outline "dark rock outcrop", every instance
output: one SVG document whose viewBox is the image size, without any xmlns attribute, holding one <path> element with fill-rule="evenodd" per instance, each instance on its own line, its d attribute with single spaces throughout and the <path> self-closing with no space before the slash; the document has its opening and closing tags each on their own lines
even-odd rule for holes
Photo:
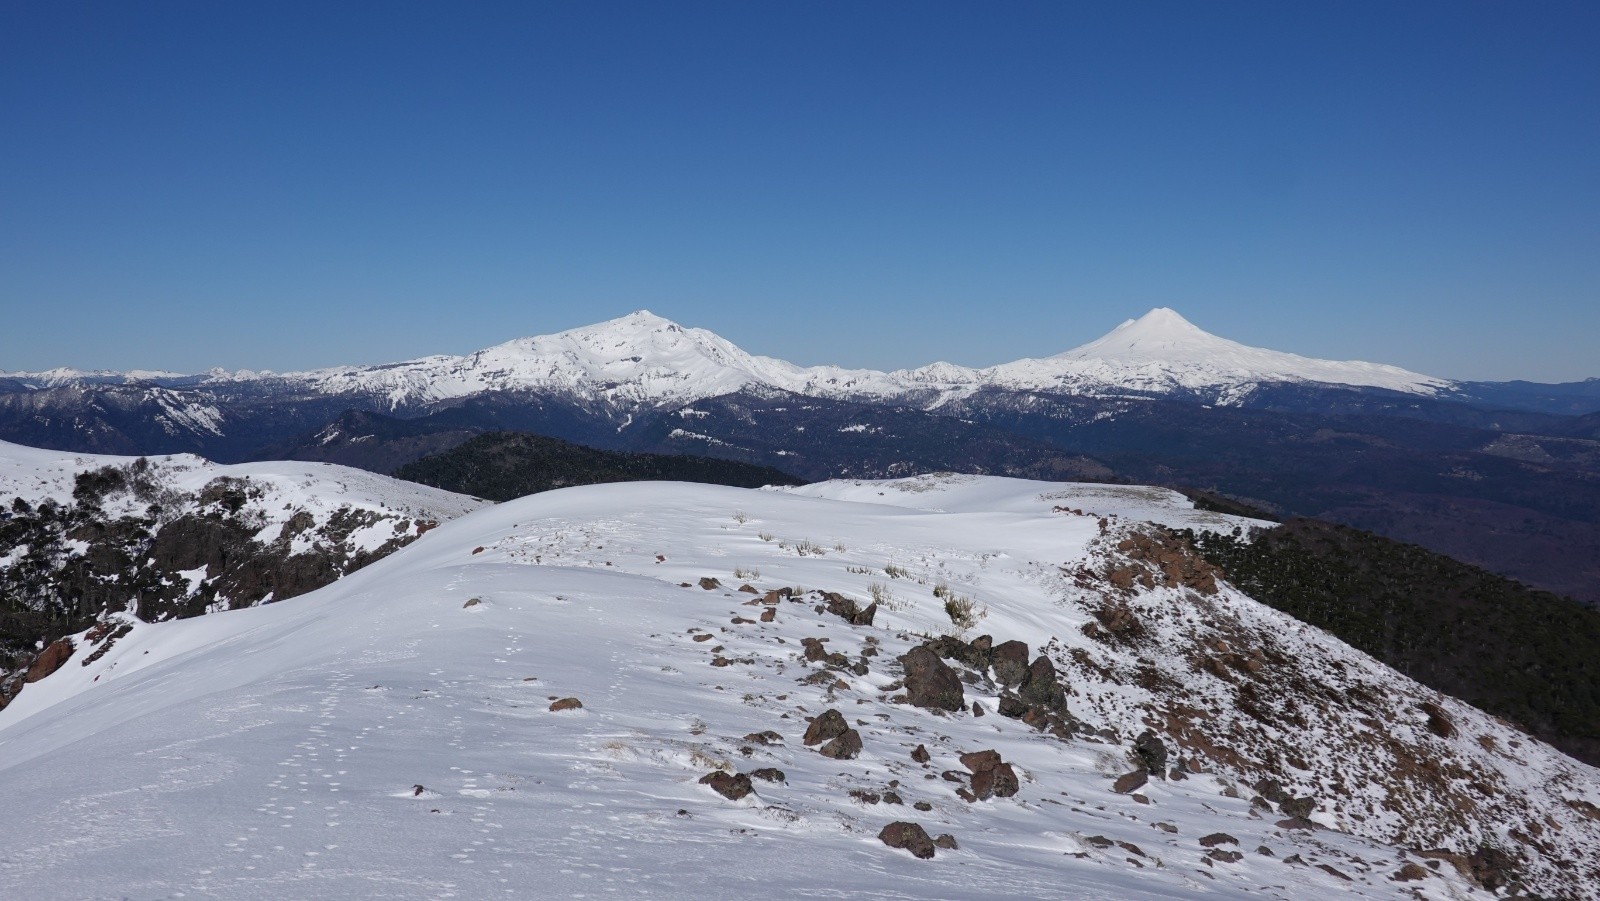
<svg viewBox="0 0 1600 901">
<path fill-rule="evenodd" d="M 926 644 L 913 649 L 899 659 L 905 670 L 904 684 L 910 704 L 920 707 L 954 712 L 963 709 L 965 705 L 962 683 L 956 673 Z"/>
</svg>

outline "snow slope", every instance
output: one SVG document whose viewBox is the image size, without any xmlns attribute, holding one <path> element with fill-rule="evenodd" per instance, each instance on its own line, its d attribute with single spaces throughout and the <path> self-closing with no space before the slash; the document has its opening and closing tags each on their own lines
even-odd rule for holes
<svg viewBox="0 0 1600 901">
<path fill-rule="evenodd" d="M 1127 562 L 1119 549 L 1146 519 L 1225 529 L 1237 521 L 1192 511 L 1168 493 L 972 477 L 931 477 L 887 483 L 833 483 L 780 492 L 656 482 L 553 491 L 472 513 L 327 588 L 280 604 L 137 628 L 89 665 L 72 660 L 0 713 L 0 777 L 9 811 L 0 821 L 0 897 L 455 898 L 650 895 L 669 897 L 1336 897 L 1464 898 L 1480 894 L 1447 862 L 1409 883 L 1390 880 L 1404 862 L 1424 863 L 1389 842 L 1461 848 L 1537 823 L 1550 852 L 1527 865 L 1536 886 L 1594 898 L 1581 870 L 1600 857 L 1597 827 L 1576 805 L 1600 803 L 1600 776 L 1586 768 L 1228 589 L 1204 598 L 1182 588 L 1118 591 L 1095 575 Z M 951 626 L 931 588 L 944 584 L 987 611 L 976 630 L 1045 647 L 1066 676 L 1072 713 L 1095 728 L 1063 741 L 996 713 L 997 688 L 977 674 L 965 692 L 987 715 L 935 713 L 894 701 L 900 653 Z M 1126 741 L 1153 721 L 1184 712 L 1196 724 L 1167 733 L 1170 747 L 1208 772 L 1116 795 L 1110 779 L 1127 768 Z M 1318 830 L 1290 829 L 1252 811 L 1244 781 L 1285 768 L 1253 751 L 1263 735 L 1306 768 L 1282 774 L 1295 793 L 1316 792 Z M 1421 748 L 1495 791 L 1460 814 L 1442 812 L 1457 800 L 1380 787 L 1399 755 Z M 1292 733 L 1219 703 L 1248 683 L 1260 689 L 1312 676 L 1328 695 L 1310 699 Z M 961 770 L 957 754 L 991 747 L 1016 766 L 1023 785 L 1015 797 L 966 803 L 941 772 Z M 1270 683 L 1189 668 L 1194 647 L 1221 635 L 1266 648 Z M 800 744 L 806 717 L 838 708 L 864 738 L 860 758 L 833 761 Z M 794 585 L 882 599 L 874 624 L 860 627 L 822 611 L 813 593 L 765 606 L 758 592 Z M 913 820 L 960 843 L 925 862 L 875 838 L 892 820 Z M 779 767 L 786 777 L 730 802 L 697 781 L 714 768 Z M 1127 605 L 1146 629 L 1141 641 L 1087 635 L 1107 600 Z M 819 638 L 867 671 L 804 662 L 800 638 Z M 1415 705 L 1425 697 L 1449 713 L 1456 737 L 1432 736 Z M 1214 860 L 1198 840 L 1223 831 L 1243 857 Z M 1384 711 L 1382 724 L 1359 725 L 1364 696 Z M 783 737 L 769 746 L 743 737 L 769 729 Z M 564 696 L 582 699 L 582 710 L 549 711 Z M 927 767 L 910 759 L 919 743 L 933 755 Z M 1183 742 L 1209 729 L 1213 748 Z"/>
</svg>

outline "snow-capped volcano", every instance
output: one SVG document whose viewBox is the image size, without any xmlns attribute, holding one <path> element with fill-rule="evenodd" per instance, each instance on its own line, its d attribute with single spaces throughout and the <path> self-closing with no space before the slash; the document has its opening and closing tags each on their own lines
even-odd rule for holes
<svg viewBox="0 0 1600 901">
<path fill-rule="evenodd" d="M 1386 365 L 1355 361 L 1328 361 L 1249 346 L 1205 332 L 1170 308 L 1155 308 L 1140 318 L 1127 320 L 1102 337 L 1061 354 L 1040 360 L 1022 360 L 984 370 L 984 381 L 994 385 L 1029 390 L 1053 390 L 1074 393 L 1094 393 L 1111 388 L 1153 393 L 1215 392 L 1218 402 L 1226 402 L 1262 383 L 1311 383 L 1384 389 L 1429 395 L 1449 386 L 1449 381 Z"/>
<path fill-rule="evenodd" d="M 1452 383 L 1388 365 L 1320 360 L 1243 345 L 1202 331 L 1171 309 L 1158 308 L 1094 341 L 1045 359 L 1025 359 L 981 369 L 942 362 L 893 372 L 825 366 L 803 367 L 775 358 L 750 354 L 712 331 L 684 326 L 641 309 L 619 318 L 550 335 L 521 338 L 461 356 L 439 355 L 379 366 L 347 366 L 284 374 L 216 371 L 199 377 L 162 373 L 142 380 L 134 374 L 94 373 L 78 381 L 179 383 L 220 390 L 244 383 L 326 395 L 359 395 L 380 400 L 391 409 L 414 408 L 489 392 L 531 392 L 557 395 L 620 409 L 680 404 L 750 389 L 780 390 L 814 397 L 916 404 L 930 408 L 985 388 L 1069 394 L 1200 394 L 1217 403 L 1236 402 L 1259 384 L 1306 383 L 1381 389 L 1431 395 Z M 9 377 L 46 387 L 73 381 L 68 370 L 45 373 L 10 373 Z"/>
<path fill-rule="evenodd" d="M 488 391 L 538 391 L 580 396 L 615 405 L 682 403 L 759 386 L 806 394 L 837 395 L 869 386 L 881 394 L 895 387 L 884 373 L 828 367 L 802 368 L 778 359 L 754 356 L 708 330 L 686 327 L 643 310 L 612 320 L 544 336 L 521 338 L 463 356 L 433 356 L 388 366 L 335 368 L 282 375 L 283 379 L 304 382 L 316 391 L 331 394 L 357 393 L 382 395 L 395 407 L 467 396 Z"/>
</svg>

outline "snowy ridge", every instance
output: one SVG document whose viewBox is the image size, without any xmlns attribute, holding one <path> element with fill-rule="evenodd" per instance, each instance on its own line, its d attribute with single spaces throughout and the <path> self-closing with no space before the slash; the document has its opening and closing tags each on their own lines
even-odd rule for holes
<svg viewBox="0 0 1600 901">
<path fill-rule="evenodd" d="M 802 367 L 778 359 L 752 355 L 708 330 L 685 327 L 645 311 L 551 335 L 518 339 L 464 356 L 437 355 L 383 366 L 350 366 L 291 373 L 213 371 L 205 376 L 166 379 L 214 389 L 243 384 L 277 385 L 331 395 L 353 394 L 382 399 L 391 409 L 425 405 L 492 391 L 532 391 L 578 398 L 621 409 L 685 403 L 744 390 L 778 390 L 819 397 L 916 403 L 930 408 L 985 388 L 1064 393 L 1205 393 L 1218 403 L 1236 402 L 1262 383 L 1313 383 L 1376 388 L 1431 395 L 1453 383 L 1386 365 L 1324 361 L 1242 345 L 1201 331 L 1170 309 L 1160 308 L 1122 324 L 1104 337 L 1054 357 L 1022 360 L 978 370 L 944 362 L 891 372 L 830 366 Z M 81 373 L 75 370 L 54 370 L 49 373 L 14 373 L 9 376 L 45 386 L 82 382 L 137 382 L 149 374 Z"/>
<path fill-rule="evenodd" d="M 377 511 L 437 522 L 452 519 L 484 506 L 486 502 L 439 489 L 332 464 L 279 461 L 223 465 L 189 454 L 148 457 L 154 481 L 183 494 L 197 494 L 218 478 L 246 480 L 263 492 L 253 501 L 265 526 L 280 527 L 298 511 L 308 511 L 319 519 L 341 508 Z M 96 468 L 130 466 L 138 458 L 110 455 L 80 454 L 27 447 L 0 440 L 0 495 L 7 503 L 19 497 L 34 505 L 48 499 L 61 503 L 71 502 L 76 476 Z M 120 515 L 142 512 L 143 504 L 124 494 L 110 500 L 105 507 L 107 514 Z"/>
<path fill-rule="evenodd" d="M 1183 587 L 1117 588 L 1103 578 L 1134 564 L 1123 551 L 1151 519 L 1203 529 L 1242 525 L 1156 490 L 941 475 L 890 482 L 837 482 L 777 492 L 653 482 L 564 489 L 477 511 L 323 590 L 278 604 L 134 629 L 90 664 L 73 659 L 0 713 L 0 778 L 9 788 L 0 895 L 76 897 L 477 897 L 613 893 L 684 897 L 1057 897 L 1066 885 L 1078 897 L 1489 897 L 1450 857 L 1490 843 L 1513 851 L 1531 891 L 1594 899 L 1600 875 L 1600 774 L 1224 586 L 1208 596 Z M 964 685 L 966 709 L 939 714 L 899 701 L 902 653 L 951 627 L 935 587 L 970 598 L 984 614 L 974 630 L 1043 650 L 1063 675 L 1070 712 L 1087 728 L 1061 739 L 999 713 L 1000 686 L 976 671 Z M 1192 772 L 1114 793 L 1111 780 L 1129 768 L 1128 741 L 1153 728 Z M 995 749 L 1020 779 L 1016 796 L 962 801 L 962 752 Z M 863 741 L 859 757 L 831 760 L 801 742 L 808 718 L 839 709 Z M 879 829 L 900 819 L 959 843 L 921 861 L 878 841 Z M 1251 803 L 1252 784 L 1269 774 L 1312 802 L 1307 824 Z M 709 771 L 782 770 L 737 801 L 699 783 Z M 815 588 L 879 604 L 874 622 L 856 626 L 826 611 Z M 848 665 L 808 659 L 800 639 L 820 639 Z M 793 598 L 761 593 L 803 585 Z M 570 696 L 582 709 L 550 709 Z"/>
</svg>

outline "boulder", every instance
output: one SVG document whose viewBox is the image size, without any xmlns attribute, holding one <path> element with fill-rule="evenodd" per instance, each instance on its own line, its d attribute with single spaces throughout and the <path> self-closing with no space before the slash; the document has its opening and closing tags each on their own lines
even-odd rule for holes
<svg viewBox="0 0 1600 901">
<path fill-rule="evenodd" d="M 932 757 L 924 745 L 919 744 L 910 754 L 912 760 L 919 763 L 927 763 Z"/>
<path fill-rule="evenodd" d="M 720 794 L 731 800 L 738 800 L 752 793 L 753 789 L 749 776 L 742 774 L 729 774 L 720 770 L 709 773 L 699 780 L 700 784 L 707 785 Z"/>
<path fill-rule="evenodd" d="M 1148 775 L 1144 770 L 1140 769 L 1125 774 L 1117 779 L 1113 784 L 1112 791 L 1117 793 L 1124 794 L 1130 793 L 1144 786 L 1148 780 Z"/>
<path fill-rule="evenodd" d="M 935 854 L 935 845 L 921 825 L 909 822 L 899 821 L 885 826 L 878 837 L 891 848 L 907 850 L 914 856 L 921 859 L 931 859 Z"/>
<path fill-rule="evenodd" d="M 1237 846 L 1238 842 L 1236 838 L 1226 833 L 1218 832 L 1203 837 L 1199 840 L 1199 844 L 1203 847 L 1209 848 L 1224 844 L 1233 844 Z"/>
<path fill-rule="evenodd" d="M 1279 803 L 1279 810 L 1285 817 L 1300 819 L 1308 819 L 1316 809 L 1316 800 L 1311 797 L 1303 797 L 1299 798 L 1292 798 Z"/>
<path fill-rule="evenodd" d="M 581 709 L 583 705 L 581 701 L 574 697 L 569 697 L 553 701 L 549 706 L 550 712 L 558 712 L 577 709 Z"/>
<path fill-rule="evenodd" d="M 833 759 L 853 759 L 859 755 L 863 748 L 861 737 L 855 729 L 848 729 L 819 749 L 819 753 L 826 757 Z"/>
<path fill-rule="evenodd" d="M 1066 705 L 1064 691 L 1053 663 L 1047 656 L 1041 655 L 1025 670 L 1021 686 L 1018 693 L 1021 700 L 1027 704 L 1053 711 L 1063 710 Z"/>
<path fill-rule="evenodd" d="M 803 738 L 803 743 L 807 746 L 815 745 L 838 737 L 851 730 L 847 722 L 841 713 L 836 709 L 829 709 L 812 720 Z"/>
<path fill-rule="evenodd" d="M 974 774 L 972 778 L 972 792 L 977 798 L 982 799 L 992 796 L 1001 797 L 1015 796 L 1021 786 L 1012 766 L 1006 763 L 1000 763 L 992 768 Z"/>
<path fill-rule="evenodd" d="M 990 653 L 991 664 L 994 670 L 996 681 L 1005 686 L 1013 686 L 1020 685 L 1026 677 L 1028 668 L 1027 658 L 1029 651 L 1027 644 L 1016 640 L 1012 640 L 993 647 Z"/>
<path fill-rule="evenodd" d="M 899 659 L 905 670 L 904 686 L 910 703 L 919 707 L 955 712 L 965 707 L 962 683 L 955 672 L 947 665 L 926 644 L 913 649 Z"/>
<path fill-rule="evenodd" d="M 715 590 L 721 586 L 720 581 L 713 577 L 702 577 L 698 583 L 701 588 L 707 590 Z"/>
<path fill-rule="evenodd" d="M 1135 757 L 1143 763 L 1147 771 L 1158 776 L 1165 774 L 1168 754 L 1163 741 L 1151 731 L 1147 730 L 1140 735 L 1135 741 L 1133 750 Z"/>
<path fill-rule="evenodd" d="M 993 769 L 1002 762 L 1002 756 L 996 751 L 991 749 L 972 752 L 960 755 L 959 760 L 971 773 L 977 773 Z"/>
<path fill-rule="evenodd" d="M 761 779 L 765 781 L 777 783 L 786 782 L 786 775 L 782 770 L 775 768 L 768 767 L 753 770 L 749 773 L 749 777 L 753 779 Z"/>
</svg>

